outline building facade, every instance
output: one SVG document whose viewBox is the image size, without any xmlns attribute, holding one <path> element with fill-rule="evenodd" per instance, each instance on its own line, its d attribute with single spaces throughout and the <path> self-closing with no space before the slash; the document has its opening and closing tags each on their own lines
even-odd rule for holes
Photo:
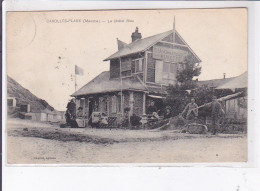
<svg viewBox="0 0 260 191">
<path fill-rule="evenodd" d="M 118 47 L 118 51 L 104 60 L 105 61 L 109 61 L 110 67 L 110 71 L 103 72 L 87 84 L 71 95 L 76 98 L 76 108 L 82 107 L 83 109 L 84 116 L 88 119 L 93 111 L 98 111 L 106 113 L 110 117 L 115 117 L 119 120 L 122 115 L 125 108 L 129 108 L 130 115 L 134 114 L 140 116 L 145 115 L 151 100 L 154 101 L 158 109 L 160 109 L 162 101 L 166 96 L 167 94 L 166 90 L 169 84 L 175 85 L 177 82 L 177 76 L 178 72 L 184 69 L 184 65 L 185 59 L 189 56 L 193 56 L 196 63 L 200 63 L 201 61 L 175 29 L 159 34 L 142 39 L 142 36 L 137 27 L 131 36 L 132 40 L 130 44 L 125 43 L 117 39 Z"/>
</svg>

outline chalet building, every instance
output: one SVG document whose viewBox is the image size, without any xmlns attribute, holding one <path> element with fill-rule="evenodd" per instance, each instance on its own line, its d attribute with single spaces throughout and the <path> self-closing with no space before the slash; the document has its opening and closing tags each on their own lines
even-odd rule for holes
<svg viewBox="0 0 260 191">
<path fill-rule="evenodd" d="M 175 85 L 177 82 L 176 78 L 178 71 L 183 70 L 185 58 L 189 55 L 193 56 L 196 63 L 200 63 L 201 61 L 186 42 L 183 39 L 175 29 L 152 36 L 143 39 L 141 34 L 136 27 L 136 30 L 131 34 L 132 42 L 128 44 L 117 39 L 118 47 L 118 51 L 107 58 L 103 61 L 109 61 L 110 67 L 110 71 L 103 72 L 91 81 L 71 95 L 76 98 L 76 107 L 82 107 L 86 118 L 90 118 L 92 111 L 98 111 L 106 113 L 110 117 L 117 117 L 119 120 L 125 108 L 129 108 L 130 115 L 134 114 L 141 116 L 146 113 L 147 109 L 152 99 L 157 104 L 157 108 L 160 108 L 162 101 L 166 96 L 167 94 L 166 90 L 169 84 Z"/>
</svg>

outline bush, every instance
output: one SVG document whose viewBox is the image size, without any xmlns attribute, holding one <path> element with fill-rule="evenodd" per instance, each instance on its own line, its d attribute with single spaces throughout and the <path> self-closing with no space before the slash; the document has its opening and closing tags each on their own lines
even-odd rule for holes
<svg viewBox="0 0 260 191">
<path fill-rule="evenodd" d="M 201 72 L 201 68 L 197 62 L 196 64 L 196 59 L 192 55 L 188 55 L 185 60 L 183 64 L 184 66 L 183 70 L 177 72 L 177 82 L 175 86 L 169 85 L 168 90 L 168 95 L 164 102 L 164 105 L 170 106 L 172 115 L 176 116 L 182 112 L 187 104 L 190 102 L 190 98 L 194 96 L 196 104 L 200 106 L 206 103 L 210 103 L 212 100 L 213 94 L 219 98 L 233 93 L 231 90 L 217 90 L 205 86 L 203 87 L 198 87 L 197 80 L 193 80 L 194 78 L 199 76 Z M 200 117 L 204 117 L 211 114 L 210 108 L 206 107 L 202 107 L 204 108 L 199 109 L 199 113 Z"/>
<path fill-rule="evenodd" d="M 168 91 L 169 95 L 165 100 L 165 105 L 166 105 L 170 106 L 173 116 L 176 116 L 182 112 L 187 104 L 189 103 L 191 98 L 195 98 L 195 101 L 198 106 L 200 106 L 207 103 L 211 103 L 213 95 L 217 96 L 217 98 L 223 97 L 229 95 L 233 93 L 231 90 L 215 90 L 211 88 L 206 87 L 206 86 L 202 87 L 198 87 L 198 86 L 194 87 L 189 93 L 181 86 L 177 85 L 175 86 L 169 86 Z M 207 107 L 203 107 L 199 109 L 199 117 L 204 118 L 211 115 L 211 108 Z"/>
</svg>

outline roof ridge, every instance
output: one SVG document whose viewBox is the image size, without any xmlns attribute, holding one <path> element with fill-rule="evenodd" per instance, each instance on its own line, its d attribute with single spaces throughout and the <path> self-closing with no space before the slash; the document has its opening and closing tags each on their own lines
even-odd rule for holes
<svg viewBox="0 0 260 191">
<path fill-rule="evenodd" d="M 171 31 L 173 30 L 168 30 L 170 31 L 167 31 L 157 34 L 150 36 L 140 39 L 134 40 L 136 41 L 131 42 L 128 44 L 126 45 L 129 45 L 133 43 L 138 41 L 143 40 L 154 37 L 158 35 L 163 35 L 161 34 L 166 33 Z"/>
<path fill-rule="evenodd" d="M 207 81 L 220 80 L 224 80 L 231 79 L 237 77 L 236 75 L 235 77 L 223 78 L 212 79 L 199 81 L 197 82 L 203 82 Z"/>
<path fill-rule="evenodd" d="M 133 48 L 139 41 L 139 43 L 143 41 L 147 41 L 147 39 L 151 39 L 157 37 L 155 36 L 159 36 L 164 34 L 166 34 L 159 39 L 159 40 L 164 38 L 172 32 L 174 30 L 171 30 L 164 32 L 157 34 L 156 34 L 152 36 L 148 36 L 148 37 L 137 40 L 128 44 L 127 45 L 127 46 L 119 50 L 105 59 L 104 61 L 106 61 L 115 58 L 119 57 L 114 55 L 119 54 L 121 53 L 119 52 L 123 53 L 121 52 L 128 50 L 133 50 Z M 150 42 L 150 43 L 147 44 L 149 45 L 143 45 L 142 49 L 137 51 L 128 53 L 124 53 L 123 56 L 125 56 L 131 54 L 132 54 L 146 50 L 152 46 L 150 45 L 154 45 L 154 42 Z M 156 39 L 155 43 L 156 43 L 159 41 Z"/>
<path fill-rule="evenodd" d="M 197 56 L 198 61 L 201 62 L 201 60 L 197 55 L 192 49 L 189 45 L 182 37 L 178 32 L 179 31 L 175 30 L 176 33 L 180 38 L 183 42 L 183 43 L 187 45 L 189 50 L 195 55 L 196 58 Z"/>
</svg>

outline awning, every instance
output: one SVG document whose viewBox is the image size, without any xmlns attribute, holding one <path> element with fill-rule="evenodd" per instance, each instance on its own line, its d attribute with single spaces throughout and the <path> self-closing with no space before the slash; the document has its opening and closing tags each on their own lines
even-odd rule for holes
<svg viewBox="0 0 260 191">
<path fill-rule="evenodd" d="M 149 95 L 147 96 L 152 98 L 159 99 L 166 99 L 166 97 L 164 97 L 156 95 Z"/>
</svg>

